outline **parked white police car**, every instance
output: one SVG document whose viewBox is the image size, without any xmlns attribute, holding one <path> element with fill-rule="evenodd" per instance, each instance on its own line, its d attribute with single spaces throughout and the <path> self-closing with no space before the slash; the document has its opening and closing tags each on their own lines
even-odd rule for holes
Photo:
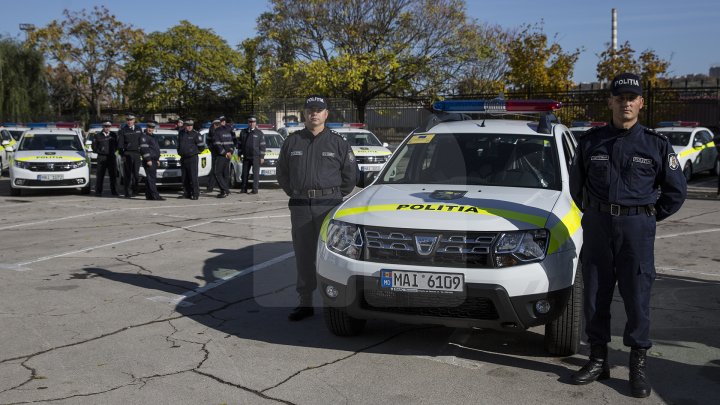
<svg viewBox="0 0 720 405">
<path fill-rule="evenodd" d="M 408 135 L 379 174 L 375 182 L 331 211 L 321 231 L 317 259 L 318 281 L 325 304 L 326 325 L 336 335 L 353 335 L 361 332 L 367 319 L 382 318 L 404 322 L 440 324 L 452 327 L 478 327 L 514 331 L 545 324 L 545 347 L 550 353 L 566 355 L 577 352 L 581 335 L 582 279 L 578 255 L 582 245 L 581 214 L 569 194 L 568 171 L 577 145 L 572 133 L 549 114 L 561 105 L 552 101 L 459 100 L 434 103 L 439 115 L 424 128 Z M 540 122 L 499 119 L 470 119 L 467 114 L 540 113 Z"/>
<path fill-rule="evenodd" d="M 272 124 L 258 124 L 257 128 L 263 132 L 266 148 L 263 162 L 260 167 L 259 179 L 261 183 L 277 183 L 277 162 L 284 139 L 281 134 L 272 129 Z M 241 186 L 242 176 L 242 158 L 238 144 L 238 149 L 231 160 L 230 169 L 230 187 L 237 188 Z M 240 131 L 247 128 L 249 124 L 236 124 L 233 128 L 239 143 L 240 141 Z M 253 174 L 254 166 L 249 169 L 248 182 L 250 183 L 254 182 L 254 178 Z"/>
<path fill-rule="evenodd" d="M 47 128 L 37 128 L 23 133 L 14 154 L 10 169 L 11 189 L 11 195 L 20 196 L 23 189 L 57 189 L 78 188 L 84 194 L 90 193 L 90 181 L 89 158 L 83 144 L 82 136 L 76 131 L 71 129 Z"/>
<path fill-rule="evenodd" d="M 595 127 L 607 125 L 607 122 L 597 121 L 573 121 L 569 129 L 577 140 L 584 136 L 587 131 Z"/>
<path fill-rule="evenodd" d="M 720 175 L 720 164 L 717 159 L 718 153 L 716 150 L 712 132 L 708 129 L 703 127 L 699 127 L 699 122 L 679 121 L 667 121 L 658 123 L 658 128 L 654 128 L 657 132 L 667 136 L 678 158 L 679 164 L 687 181 L 691 179 L 694 174 L 707 170 L 716 175 Z"/>
</svg>

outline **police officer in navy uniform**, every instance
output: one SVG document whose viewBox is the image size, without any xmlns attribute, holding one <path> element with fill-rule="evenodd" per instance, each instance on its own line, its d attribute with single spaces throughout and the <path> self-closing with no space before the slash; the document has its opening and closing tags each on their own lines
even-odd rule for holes
<svg viewBox="0 0 720 405">
<path fill-rule="evenodd" d="M 646 374 L 646 354 L 652 344 L 649 338 L 650 320 L 649 306 L 651 287 L 655 278 L 654 249 L 656 222 L 663 220 L 679 210 L 686 198 L 687 186 L 678 159 L 666 137 L 639 124 L 638 117 L 644 103 L 640 79 L 636 74 L 625 73 L 617 76 L 611 81 L 611 96 L 607 102 L 613 115 L 610 125 L 592 128 L 580 140 L 570 176 L 570 190 L 575 203 L 585 211 L 582 220 L 584 243 L 580 257 L 584 284 L 584 308 L 588 340 L 591 346 L 589 361 L 571 377 L 574 384 L 586 384 L 596 380 L 609 378 L 609 365 L 607 355 L 607 344 L 611 341 L 610 309 L 616 283 L 624 303 L 627 320 L 623 336 L 623 345 L 630 347 L 629 379 L 632 396 L 640 398 L 650 396 L 651 386 Z"/>
<path fill-rule="evenodd" d="M 142 158 L 142 163 L 146 176 L 146 186 L 145 195 L 147 200 L 166 200 L 158 192 L 156 184 L 157 176 L 157 170 L 159 166 L 160 154 L 160 148 L 154 134 L 156 122 L 152 121 L 147 123 L 147 127 L 140 139 L 140 151 Z"/>
<path fill-rule="evenodd" d="M 188 119 L 184 121 L 185 127 L 178 135 L 178 153 L 180 157 L 183 187 L 183 197 L 195 200 L 199 199 L 198 166 L 198 156 L 205 148 L 201 134 L 194 130 L 194 120 Z"/>
<path fill-rule="evenodd" d="M 109 175 L 110 188 L 112 196 L 119 196 L 116 188 L 117 178 L 117 163 L 115 153 L 117 149 L 117 134 L 110 131 L 112 124 L 109 120 L 102 123 L 102 131 L 98 132 L 93 139 L 91 148 L 97 155 L 96 182 L 95 189 L 95 196 L 101 196 L 103 191 L 103 185 L 106 171 Z"/>
<path fill-rule="evenodd" d="M 240 136 L 240 143 L 239 152 L 243 155 L 242 162 L 242 169 L 241 186 L 243 194 L 248 192 L 249 173 L 251 166 L 253 171 L 253 180 L 252 193 L 257 195 L 259 185 L 260 167 L 264 162 L 264 157 L 266 150 L 266 143 L 264 137 L 264 133 L 256 127 L 256 118 L 252 116 L 248 118 L 248 128 L 242 130 Z"/>
<path fill-rule="evenodd" d="M 218 125 L 214 130 L 212 147 L 214 175 L 220 191 L 216 198 L 225 198 L 230 194 L 229 185 L 229 167 L 231 159 L 234 153 L 234 135 L 232 129 L 226 125 L 223 116 L 222 125 Z"/>
<path fill-rule="evenodd" d="M 325 126 L 328 115 L 328 108 L 325 99 L 319 96 L 311 96 L 306 99 L 304 107 L 305 121 L 305 128 L 286 139 L 282 146 L 277 166 L 278 182 L 290 199 L 289 206 L 291 214 L 292 238 L 296 258 L 297 274 L 296 289 L 299 295 L 299 305 L 289 315 L 289 320 L 297 321 L 313 315 L 312 295 L 316 287 L 316 249 L 321 226 L 328 213 L 341 202 L 343 197 L 352 192 L 356 182 L 357 165 L 351 147 L 342 137 Z"/>
<path fill-rule="evenodd" d="M 135 115 L 128 115 L 126 118 L 126 124 L 118 131 L 118 149 L 122 158 L 123 166 L 123 175 L 125 198 L 130 198 L 138 194 L 139 184 L 139 170 L 141 161 L 139 150 L 139 144 L 140 136 L 144 133 L 140 127 L 135 125 Z"/>
<path fill-rule="evenodd" d="M 206 136 L 206 141 L 207 145 L 212 146 L 214 143 L 213 138 L 215 130 L 221 125 L 220 117 L 213 120 Z M 210 168 L 210 171 L 208 177 L 208 181 L 206 191 L 207 193 L 211 193 L 214 189 L 215 185 L 217 182 L 215 174 L 215 166 L 214 161 Z"/>
</svg>

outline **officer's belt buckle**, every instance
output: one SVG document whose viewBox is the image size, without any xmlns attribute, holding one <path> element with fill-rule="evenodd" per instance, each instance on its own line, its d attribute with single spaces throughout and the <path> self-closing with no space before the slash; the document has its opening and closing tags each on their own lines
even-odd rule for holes
<svg viewBox="0 0 720 405">
<path fill-rule="evenodd" d="M 610 214 L 613 216 L 619 216 L 620 214 L 620 205 L 614 204 L 610 204 Z"/>
<path fill-rule="evenodd" d="M 318 190 L 310 189 L 306 191 L 309 198 L 316 198 L 316 191 Z"/>
</svg>

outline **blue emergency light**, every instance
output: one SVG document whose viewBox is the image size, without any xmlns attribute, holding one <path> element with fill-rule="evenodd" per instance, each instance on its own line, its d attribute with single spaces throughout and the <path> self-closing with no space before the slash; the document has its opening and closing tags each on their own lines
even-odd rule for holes
<svg viewBox="0 0 720 405">
<path fill-rule="evenodd" d="M 598 122 L 594 121 L 574 121 L 571 123 L 571 127 L 590 127 L 603 126 L 607 125 L 607 123 L 602 121 Z"/>
<path fill-rule="evenodd" d="M 297 122 L 288 122 L 284 124 L 287 127 L 295 127 L 299 126 L 299 123 Z"/>
<path fill-rule="evenodd" d="M 659 127 L 695 127 L 699 126 L 700 123 L 695 121 L 662 121 L 664 122 L 660 122 L 656 125 Z"/>
<path fill-rule="evenodd" d="M 552 100 L 514 100 L 494 99 L 492 100 L 447 100 L 435 102 L 432 106 L 435 111 L 450 113 L 527 113 L 550 112 L 554 111 L 562 107 L 562 103 Z"/>
<path fill-rule="evenodd" d="M 247 124 L 234 124 L 233 127 L 233 129 L 240 130 L 248 128 L 250 126 Z"/>
</svg>

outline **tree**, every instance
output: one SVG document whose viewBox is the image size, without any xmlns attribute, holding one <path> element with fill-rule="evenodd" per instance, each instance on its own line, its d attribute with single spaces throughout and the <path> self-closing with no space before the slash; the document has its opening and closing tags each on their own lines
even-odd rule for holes
<svg viewBox="0 0 720 405">
<path fill-rule="evenodd" d="M 134 106 L 146 109 L 161 109 L 173 106 L 180 112 L 187 113 L 207 111 L 207 106 L 231 95 L 231 87 L 235 85 L 241 63 L 241 55 L 210 29 L 203 29 L 184 20 L 164 32 L 154 32 L 146 36 L 145 40 L 137 43 L 131 50 L 131 56 L 126 69 Z"/>
<path fill-rule="evenodd" d="M 508 53 L 508 63 L 510 70 L 507 75 L 508 82 L 516 88 L 527 88 L 553 91 L 564 90 L 573 84 L 572 77 L 575 64 L 582 50 L 577 48 L 572 52 L 564 52 L 561 46 L 556 41 L 548 45 L 548 37 L 543 31 L 542 21 L 539 25 L 526 25 L 515 39 L 510 42 Z"/>
<path fill-rule="evenodd" d="M 505 29 L 498 25 L 482 25 L 478 27 L 477 46 L 474 58 L 466 64 L 459 74 L 459 78 L 456 86 L 458 93 L 467 95 L 489 93 L 498 93 L 504 90 L 505 84 L 505 77 L 509 70 L 508 61 L 508 51 L 510 43 L 517 33 L 513 30 Z"/>
<path fill-rule="evenodd" d="M 28 40 L 45 54 L 56 67 L 69 75 L 72 87 L 90 107 L 97 118 L 101 116 L 101 106 L 103 102 L 109 102 L 106 97 L 111 86 L 124 80 L 123 66 L 126 60 L 130 46 L 143 35 L 142 30 L 137 30 L 121 22 L 103 6 L 96 6 L 89 13 L 84 9 L 78 12 L 63 10 L 64 20 L 54 20 L 45 27 L 31 33 Z"/>
<path fill-rule="evenodd" d="M 625 72 L 630 72 L 639 73 L 643 81 L 652 85 L 656 84 L 659 78 L 667 73 L 670 65 L 669 61 L 659 58 L 653 50 L 649 49 L 642 52 L 639 58 L 635 58 L 635 51 L 630 44 L 627 40 L 618 50 L 613 50 L 609 43 L 606 50 L 599 55 L 599 61 L 597 67 L 597 80 L 610 82 L 615 75 Z"/>
<path fill-rule="evenodd" d="M 288 47 L 293 50 L 297 65 L 307 79 L 304 87 L 309 90 L 350 99 L 358 111 L 359 120 L 363 120 L 368 102 L 381 95 L 413 97 L 419 94 L 434 94 L 451 89 L 461 65 L 467 62 L 468 49 L 477 45 L 466 39 L 477 31 L 473 23 L 466 19 L 464 2 L 460 0 L 310 0 L 306 1 L 272 0 L 273 12 L 264 14 L 258 19 L 259 33 L 273 53 L 287 52 Z M 296 66 L 287 61 L 280 67 L 291 73 Z"/>
<path fill-rule="evenodd" d="M 44 116 L 48 109 L 48 97 L 45 72 L 45 62 L 42 53 L 25 47 L 15 40 L 8 38 L 0 38 L 0 120 L 23 121 Z"/>
</svg>

